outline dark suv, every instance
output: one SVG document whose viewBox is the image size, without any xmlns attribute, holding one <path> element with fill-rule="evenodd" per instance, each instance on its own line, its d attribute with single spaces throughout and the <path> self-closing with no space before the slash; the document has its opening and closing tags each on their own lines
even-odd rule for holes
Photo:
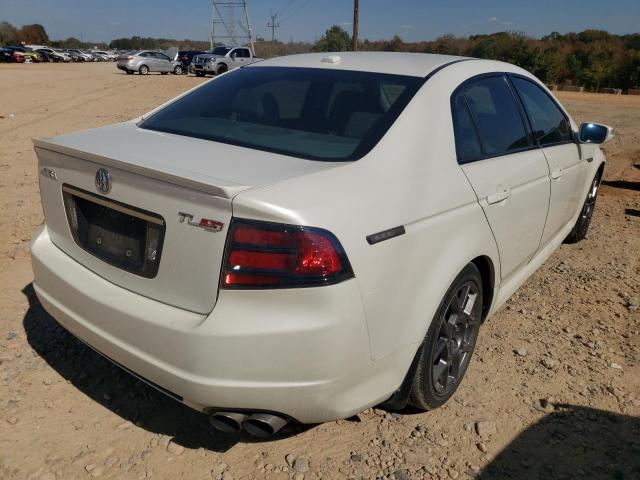
<svg viewBox="0 0 640 480">
<path fill-rule="evenodd" d="M 187 73 L 192 60 L 194 56 L 201 54 L 206 53 L 206 52 L 198 50 L 189 50 L 187 51 L 178 51 L 176 55 L 175 60 L 181 62 L 182 66 L 182 72 L 186 74 Z"/>
</svg>

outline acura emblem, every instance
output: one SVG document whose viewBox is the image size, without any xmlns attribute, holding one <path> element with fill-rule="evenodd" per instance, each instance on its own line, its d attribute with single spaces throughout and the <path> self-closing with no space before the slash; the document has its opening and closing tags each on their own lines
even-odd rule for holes
<svg viewBox="0 0 640 480">
<path fill-rule="evenodd" d="M 107 195 L 111 190 L 111 176 L 109 172 L 105 168 L 101 168 L 97 170 L 95 177 L 95 183 L 97 190 Z"/>
</svg>

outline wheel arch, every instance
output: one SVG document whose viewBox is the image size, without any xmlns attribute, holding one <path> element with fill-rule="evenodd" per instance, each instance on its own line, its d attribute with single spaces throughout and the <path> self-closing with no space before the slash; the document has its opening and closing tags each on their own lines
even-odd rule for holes
<svg viewBox="0 0 640 480">
<path fill-rule="evenodd" d="M 474 264 L 480 272 L 482 281 L 483 296 L 482 319 L 483 323 L 486 319 L 494 300 L 495 284 L 495 267 L 493 262 L 488 255 L 482 255 L 476 257 L 469 262 Z"/>
</svg>

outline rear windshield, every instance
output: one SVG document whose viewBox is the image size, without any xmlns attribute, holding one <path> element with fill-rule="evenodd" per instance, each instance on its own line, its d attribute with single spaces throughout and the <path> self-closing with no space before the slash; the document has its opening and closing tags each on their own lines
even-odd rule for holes
<svg viewBox="0 0 640 480">
<path fill-rule="evenodd" d="M 142 128 L 209 140 L 315 160 L 330 161 L 351 161 L 362 157 L 375 145 L 390 127 L 425 80 L 417 77 L 339 70 L 273 67 L 250 67 L 238 69 L 204 85 L 162 109 L 138 125 Z"/>
</svg>

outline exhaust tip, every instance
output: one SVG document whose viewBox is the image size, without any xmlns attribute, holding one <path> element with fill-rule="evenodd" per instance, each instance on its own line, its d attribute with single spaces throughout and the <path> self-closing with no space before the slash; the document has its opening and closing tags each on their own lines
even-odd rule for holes
<svg viewBox="0 0 640 480">
<path fill-rule="evenodd" d="M 238 433 L 242 428 L 247 415 L 241 413 L 231 412 L 216 412 L 209 417 L 209 421 L 212 426 L 218 430 L 227 433 Z"/>
<path fill-rule="evenodd" d="M 266 438 L 275 434 L 288 423 L 287 419 L 271 414 L 260 413 L 252 415 L 248 418 L 246 420 L 243 425 L 245 430 L 251 435 L 262 438 Z"/>
</svg>

